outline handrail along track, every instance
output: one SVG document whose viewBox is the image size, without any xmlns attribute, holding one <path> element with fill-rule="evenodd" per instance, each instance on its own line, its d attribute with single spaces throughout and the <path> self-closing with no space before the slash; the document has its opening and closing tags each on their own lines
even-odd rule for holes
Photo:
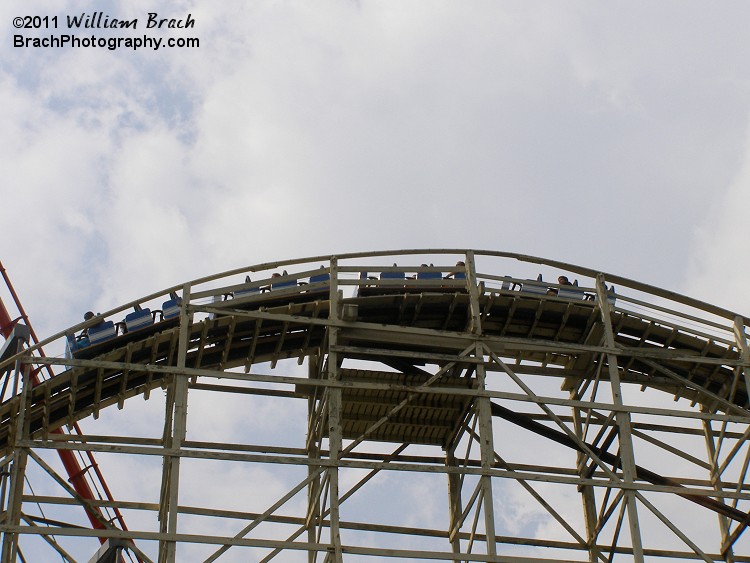
<svg viewBox="0 0 750 563">
<path fill-rule="evenodd" d="M 704 413 L 721 413 L 726 421 L 748 421 L 748 377 L 750 373 L 746 333 L 750 320 L 746 316 L 626 278 L 556 261 L 510 253 L 456 249 L 428 249 L 324 256 L 262 264 L 202 278 L 136 300 L 60 332 L 23 352 L 43 355 L 35 360 L 55 374 L 29 391 L 27 412 L 31 439 L 42 439 L 55 429 L 98 413 L 100 409 L 172 384 L 176 376 L 187 374 L 196 386 L 198 379 L 218 370 L 224 372 L 290 358 L 321 357 L 334 329 L 341 335 L 335 350 L 356 359 L 383 349 L 385 355 L 403 355 L 378 360 L 417 379 L 386 382 L 385 375 L 343 370 L 339 377 L 382 389 L 385 384 L 411 402 L 410 386 L 425 384 L 430 374 L 419 375 L 420 358 L 452 357 L 475 345 L 541 373 L 560 373 L 563 388 L 580 397 L 596 375 L 597 381 L 607 381 L 616 372 L 624 383 L 657 389 L 702 406 Z M 69 338 L 106 320 L 121 321 L 130 309 L 154 308 L 187 288 L 191 297 L 180 303 L 181 316 L 168 319 L 154 315 L 154 323 L 75 350 L 69 358 L 44 358 L 41 346 Z M 369 439 L 449 446 L 462 426 L 415 421 L 434 407 L 453 421 L 464 420 L 473 401 L 469 399 L 451 405 L 414 407 L 404 423 L 386 422 L 367 435 Z M 12 423 L 21 395 L 0 404 L 0 447 L 6 456 L 13 450 Z M 342 438 L 354 440 L 368 432 L 359 412 L 342 413 Z M 319 376 L 296 386 L 297 393 L 315 398 L 320 390 L 337 388 L 336 382 Z M 536 278 L 538 267 L 548 276 L 561 272 L 577 280 L 576 289 Z M 448 381 L 433 392 L 471 396 L 476 391 Z M 360 400 L 344 389 L 344 409 Z M 607 344 L 603 307 L 612 331 L 613 342 Z M 0 371 L 9 374 L 16 356 L 0 364 Z M 607 304 L 597 297 L 598 283 L 606 288 Z M 452 267 L 452 260 L 459 259 L 467 266 Z M 272 277 L 270 272 L 285 269 L 279 277 Z M 728 509 L 722 515 L 732 518 L 735 513 Z"/>
</svg>

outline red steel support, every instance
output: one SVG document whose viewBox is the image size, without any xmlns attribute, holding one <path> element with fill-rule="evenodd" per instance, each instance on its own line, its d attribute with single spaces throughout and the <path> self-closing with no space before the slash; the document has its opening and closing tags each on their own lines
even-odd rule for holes
<svg viewBox="0 0 750 563">
<path fill-rule="evenodd" d="M 92 452 L 87 452 L 89 466 L 82 468 L 73 451 L 65 450 L 57 450 L 72 486 L 78 495 L 85 500 L 97 500 L 85 476 L 89 468 L 93 469 L 108 501 L 114 500 L 111 493 L 96 463 Z M 0 334 L 7 338 L 16 322 L 22 319 L 28 327 L 34 344 L 39 342 L 25 312 L 1 262 L 0 263 L 0 272 L 21 316 L 13 321 L 10 316 L 1 298 L 0 299 Z M 86 512 L 93 529 L 106 529 L 101 520 L 107 519 L 100 509 L 96 508 L 95 513 L 86 507 Z M 115 515 L 123 530 L 128 530 L 119 509 L 113 508 Z M 31 370 L 32 385 L 37 386 L 41 381 L 38 370 Z M 82 434 L 78 425 L 74 423 L 73 428 L 76 434 Z M 61 428 L 52 431 L 52 433 L 63 434 L 65 430 Z M 50 377 L 54 376 L 51 366 L 46 365 Z M 39 348 L 40 355 L 44 355 L 43 349 Z M 107 538 L 100 538 L 101 543 L 105 542 Z"/>
<path fill-rule="evenodd" d="M 11 332 L 14 324 L 1 298 L 0 299 L 0 333 L 6 340 Z"/>
</svg>

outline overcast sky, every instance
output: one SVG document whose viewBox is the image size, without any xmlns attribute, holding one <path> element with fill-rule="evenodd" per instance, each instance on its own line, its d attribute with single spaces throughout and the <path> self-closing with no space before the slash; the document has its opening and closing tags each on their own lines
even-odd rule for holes
<svg viewBox="0 0 750 563">
<path fill-rule="evenodd" d="M 2 177 L 0 256 L 41 336 L 78 322 L 86 309 L 105 310 L 170 285 L 215 272 L 269 260 L 377 249 L 460 247 L 521 252 L 600 269 L 692 295 L 748 315 L 747 215 L 750 204 L 750 32 L 750 4 L 745 2 L 647 1 L 633 2 L 513 1 L 303 1 L 7 0 L 0 5 L 0 115 L 0 171 Z M 33 37 L 72 32 L 82 36 L 197 37 L 201 46 L 191 49 L 13 48 L 13 35 Z M 137 30 L 66 30 L 66 16 L 97 12 L 139 22 Z M 59 30 L 17 30 L 12 25 L 14 16 L 59 16 Z M 189 30 L 145 30 L 149 11 L 161 17 L 196 20 Z"/>
<path fill-rule="evenodd" d="M 1 257 L 35 322 L 49 332 L 78 321 L 82 310 L 105 309 L 160 288 L 205 274 L 272 259 L 374 249 L 429 247 L 468 247 L 522 252 L 591 266 L 701 297 L 747 313 L 744 215 L 748 207 L 748 108 L 750 104 L 750 5 L 728 2 L 716 11 L 699 2 L 499 2 L 242 1 L 217 3 L 176 1 L 161 9 L 152 1 L 64 1 L 4 2 L 0 8 L 4 48 L 0 68 L 4 235 L 0 240 Z M 99 30 L 101 36 L 198 37 L 201 47 L 191 49 L 13 48 L 12 18 L 29 14 L 65 17 L 98 11 L 119 19 L 139 18 L 139 30 Z M 195 19 L 195 29 L 170 31 L 144 29 L 150 11 L 166 18 Z M 44 31 L 19 30 L 30 38 Z"/>
</svg>

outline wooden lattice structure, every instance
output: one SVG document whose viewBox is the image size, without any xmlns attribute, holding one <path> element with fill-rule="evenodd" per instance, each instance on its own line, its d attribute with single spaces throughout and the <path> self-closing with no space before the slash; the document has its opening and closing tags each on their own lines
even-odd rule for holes
<svg viewBox="0 0 750 563">
<path fill-rule="evenodd" d="M 326 256 L 258 265 L 187 282 L 123 305 L 45 339 L 41 345 L 60 354 L 42 357 L 19 330 L 0 356 L 3 393 L 0 414 L 2 561 L 22 561 L 25 553 L 48 549 L 51 560 L 116 560 L 116 556 L 145 561 L 431 561 L 750 561 L 750 540 L 742 535 L 749 522 L 750 354 L 746 316 L 618 276 L 568 264 L 508 253 L 464 250 L 415 250 Z M 133 476 L 134 486 L 111 501 L 81 500 L 49 459 L 59 449 L 95 453 L 115 467 L 118 457 L 147 460 L 152 470 Z M 281 432 L 266 435 L 251 428 L 230 441 L 196 439 L 205 420 L 192 415 L 190 401 L 201 395 L 219 410 L 224 403 L 265 404 Z M 96 418 L 116 405 L 125 417 L 138 394 L 164 405 L 150 435 L 96 433 Z M 80 514 L 94 512 L 100 515 L 115 507 L 129 520 L 128 531 L 101 515 L 103 530 L 80 525 Z M 195 484 L 183 476 L 190 465 L 221 468 L 205 472 L 206 501 L 195 505 Z M 277 478 L 287 488 L 270 498 L 261 479 L 212 479 L 245 472 Z M 79 338 L 113 320 L 116 335 L 96 342 Z M 49 365 L 55 375 L 31 386 L 31 371 Z M 82 435 L 53 432 L 79 420 L 89 431 Z M 29 475 L 48 481 L 42 494 L 24 484 Z M 294 412 L 303 413 L 307 427 L 283 427 Z M 127 327 L 122 320 L 134 310 L 145 324 Z"/>
</svg>

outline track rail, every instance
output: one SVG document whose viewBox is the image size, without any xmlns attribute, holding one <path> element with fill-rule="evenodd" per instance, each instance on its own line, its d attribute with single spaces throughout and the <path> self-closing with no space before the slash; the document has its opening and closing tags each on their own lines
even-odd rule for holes
<svg viewBox="0 0 750 563">
<path fill-rule="evenodd" d="M 0 450 L 6 458 L 18 450 L 15 420 L 22 411 L 28 430 L 24 443 L 50 441 L 50 432 L 162 387 L 177 397 L 189 388 L 210 388 L 200 380 L 218 376 L 258 384 L 273 382 L 291 388 L 276 394 L 309 398 L 311 420 L 320 417 L 317 441 L 329 443 L 329 457 L 343 440 L 435 445 L 450 453 L 469 435 L 468 421 L 475 417 L 485 434 L 491 432 L 490 413 L 500 412 L 526 429 L 571 445 L 593 467 L 580 475 L 580 491 L 603 485 L 589 482 L 597 471 L 642 487 L 671 488 L 676 495 L 703 498 L 702 505 L 739 525 L 722 527 L 724 558 L 746 526 L 740 508 L 725 506 L 721 487 L 716 498 L 684 488 L 683 481 L 664 478 L 638 466 L 623 453 L 597 452 L 574 432 L 585 432 L 580 424 L 553 431 L 540 429 L 559 422 L 553 410 L 570 405 L 576 414 L 612 412 L 607 422 L 594 424 L 614 429 L 612 437 L 632 434 L 632 416 L 655 415 L 742 425 L 750 421 L 747 383 L 750 370 L 745 316 L 633 280 L 569 264 L 510 253 L 447 249 L 322 256 L 257 265 L 195 280 L 136 300 L 58 333 L 40 344 L 54 346 L 104 319 L 119 321 L 134 306 L 156 308 L 172 291 L 183 295 L 180 317 L 78 351 L 73 358 L 34 357 L 35 363 L 54 366 L 55 376 L 19 395 L 5 397 L 0 407 Z M 689 408 L 674 409 L 617 403 L 622 385 L 666 393 Z M 288 359 L 311 362 L 309 378 L 266 376 L 251 372 L 255 364 L 274 365 Z M 525 375 L 557 379 L 568 398 L 538 397 L 521 381 Z M 503 407 L 482 403 L 486 399 L 536 404 L 544 409 L 544 425 Z M 179 535 L 165 523 L 161 530 L 159 559 L 172 560 Z M 332 372 L 329 364 L 364 360 L 382 365 L 381 370 L 344 368 Z M 491 445 L 477 462 L 487 478 L 504 464 L 492 459 Z M 337 558 L 347 550 L 336 540 L 336 525 L 328 521 L 329 547 Z M 525 392 L 511 393 L 496 387 L 493 381 L 511 377 Z M 563 274 L 579 282 L 575 288 L 537 279 L 539 270 L 547 280 Z M 626 487 L 622 507 L 648 503 Z M 493 561 L 496 539 L 485 533 L 481 540 Z M 460 533 L 450 544 L 463 555 L 468 541 Z M 612 398 L 600 400 L 595 390 L 605 384 L 612 387 Z M 628 551 L 638 560 L 645 550 L 634 538 Z M 0 364 L 0 372 L 11 378 L 15 357 Z M 485 498 L 482 505 L 486 526 L 492 526 L 492 511 Z M 606 550 L 593 544 L 585 548 L 595 560 Z M 636 516 L 629 516 L 631 537 L 640 535 Z M 164 507 L 163 522 L 176 518 Z M 323 549 L 315 539 L 309 553 Z M 483 495 L 491 496 L 490 485 L 484 483 Z M 694 554 L 704 553 L 687 541 Z M 234 544 L 225 538 L 223 550 Z M 34 346 L 18 357 L 28 357 Z"/>
</svg>

